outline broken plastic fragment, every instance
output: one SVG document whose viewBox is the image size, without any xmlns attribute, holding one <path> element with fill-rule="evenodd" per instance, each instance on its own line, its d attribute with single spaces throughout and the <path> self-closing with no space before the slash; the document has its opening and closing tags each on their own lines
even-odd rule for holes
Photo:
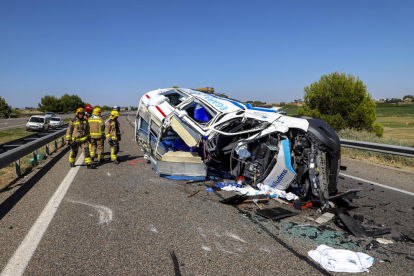
<svg viewBox="0 0 414 276">
<path fill-rule="evenodd" d="M 336 214 L 330 213 L 326 213 L 324 214 L 314 221 L 317 222 L 318 224 L 322 224 L 327 222 L 331 220 L 335 215 Z"/>
</svg>

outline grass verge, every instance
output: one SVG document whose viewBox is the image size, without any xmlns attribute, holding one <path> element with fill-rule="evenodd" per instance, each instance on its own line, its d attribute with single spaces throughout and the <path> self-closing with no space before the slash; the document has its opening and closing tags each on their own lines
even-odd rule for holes
<svg viewBox="0 0 414 276">
<path fill-rule="evenodd" d="M 33 154 L 30 154 L 20 159 L 20 171 L 22 176 L 23 176 L 29 173 L 37 166 L 45 162 L 46 158 L 47 158 L 46 153 L 46 145 L 37 150 L 37 154 L 41 157 L 35 162 L 31 161 L 33 158 Z M 0 170 L 0 193 L 7 191 L 11 184 L 15 181 L 16 177 L 16 170 L 15 163 L 13 163 L 8 166 Z M 58 143 L 58 147 L 56 150 L 54 142 L 49 143 L 49 155 L 55 154 L 57 150 L 61 148 L 61 142 L 59 138 Z"/>
<path fill-rule="evenodd" d="M 17 128 L 11 128 L 6 130 L 0 131 L 0 144 L 1 144 L 15 140 L 21 138 L 34 134 L 36 132 L 30 132 L 26 131 L 25 127 L 19 127 Z M 64 119 L 63 120 L 64 124 L 68 123 L 70 119 L 68 118 Z"/>
<path fill-rule="evenodd" d="M 342 147 L 341 151 L 343 156 L 365 161 L 386 165 L 391 167 L 400 168 L 407 170 L 414 171 L 414 158 L 400 156 L 396 155 L 380 153 L 371 151 L 360 150 L 349 148 Z M 347 139 L 351 140 L 362 141 L 392 145 L 408 147 L 414 147 L 414 142 L 394 139 L 390 138 L 378 138 L 375 134 L 362 131 L 358 131 L 348 129 L 337 132 L 338 136 L 342 139 Z"/>
</svg>

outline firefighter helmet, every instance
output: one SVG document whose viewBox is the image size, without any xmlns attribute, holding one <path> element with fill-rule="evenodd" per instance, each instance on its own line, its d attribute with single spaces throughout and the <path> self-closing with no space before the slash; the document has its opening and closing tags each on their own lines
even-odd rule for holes
<svg viewBox="0 0 414 276">
<path fill-rule="evenodd" d="M 93 111 L 93 115 L 100 116 L 101 114 L 101 109 L 98 107 L 96 107 Z"/>
<path fill-rule="evenodd" d="M 85 113 L 85 112 L 84 108 L 78 108 L 76 111 L 76 115 L 77 117 L 79 113 Z"/>
<path fill-rule="evenodd" d="M 90 105 L 86 105 L 85 108 L 85 112 L 89 114 L 93 113 L 92 112 L 93 107 Z"/>
<path fill-rule="evenodd" d="M 114 111 L 116 110 L 112 111 L 111 112 L 110 118 L 113 119 L 119 116 L 119 115 L 118 111 Z"/>
</svg>

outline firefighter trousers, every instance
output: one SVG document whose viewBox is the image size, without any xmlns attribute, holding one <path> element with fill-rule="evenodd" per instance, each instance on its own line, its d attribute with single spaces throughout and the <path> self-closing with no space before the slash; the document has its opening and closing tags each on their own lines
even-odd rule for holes
<svg viewBox="0 0 414 276">
<path fill-rule="evenodd" d="M 81 148 L 84 154 L 85 159 L 85 163 L 88 164 L 92 162 L 90 155 L 89 147 L 89 143 L 87 139 L 86 141 L 81 142 L 77 142 L 74 147 L 73 146 L 69 156 L 69 162 L 71 163 L 75 163 L 79 148 Z"/>
<path fill-rule="evenodd" d="M 97 156 L 99 161 L 104 159 L 104 138 L 98 139 L 91 138 L 91 143 L 89 148 L 90 150 L 90 154 L 91 158 L 95 158 L 93 157 Z"/>
<path fill-rule="evenodd" d="M 113 140 L 114 145 L 109 147 L 111 148 L 111 161 L 117 160 L 117 154 L 119 151 L 119 141 L 115 140 Z"/>
</svg>

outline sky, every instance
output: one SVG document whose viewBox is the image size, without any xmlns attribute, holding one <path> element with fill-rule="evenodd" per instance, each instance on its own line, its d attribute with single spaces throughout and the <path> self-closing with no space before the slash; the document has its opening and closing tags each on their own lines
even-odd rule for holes
<svg viewBox="0 0 414 276">
<path fill-rule="evenodd" d="M 158 1 L 135 1 L 110 0 L 88 1 L 0 0 L 0 95 L 13 107 L 37 106 L 42 96 L 49 95 L 77 94 L 86 102 L 97 105 L 137 106 L 142 95 L 151 90 L 176 86 L 187 88 L 215 87 L 215 91 L 243 101 L 256 100 L 270 103 L 303 99 L 303 88 L 320 79 L 322 75 L 337 71 L 356 76 L 363 81 L 373 98 L 403 97 L 414 92 L 414 1 L 293 1 L 260 0 Z"/>
</svg>

